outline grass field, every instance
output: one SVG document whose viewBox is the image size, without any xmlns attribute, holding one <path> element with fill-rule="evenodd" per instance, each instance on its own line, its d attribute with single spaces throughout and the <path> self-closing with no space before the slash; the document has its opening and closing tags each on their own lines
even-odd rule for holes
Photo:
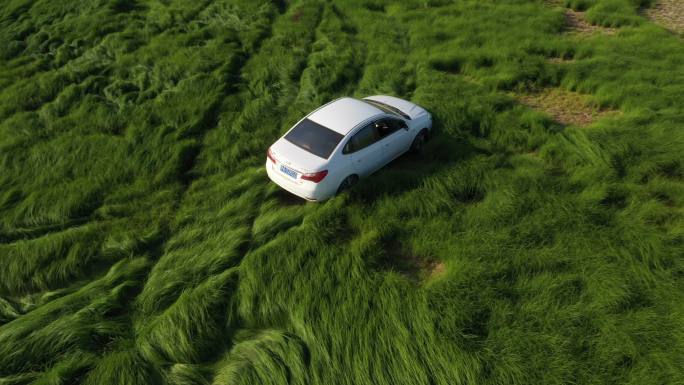
<svg viewBox="0 0 684 385">
<path fill-rule="evenodd" d="M 648 0 L 346 0 L 335 1 L 195 0 L 4 0 L 0 6 L 0 384 L 408 384 L 684 384 L 684 36 L 648 19 Z M 270 183 L 263 168 L 266 148 L 304 114 L 337 96 L 382 94 L 407 98 L 426 107 L 434 116 L 436 133 L 421 155 L 405 155 L 350 191 L 322 204 L 304 203 Z M 563 110 L 576 112 L 586 118 L 565 121 Z"/>
</svg>

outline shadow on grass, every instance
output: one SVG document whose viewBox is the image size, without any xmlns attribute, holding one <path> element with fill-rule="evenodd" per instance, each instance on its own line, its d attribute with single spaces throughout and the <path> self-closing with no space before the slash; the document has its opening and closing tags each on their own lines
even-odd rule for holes
<svg viewBox="0 0 684 385">
<path fill-rule="evenodd" d="M 362 180 L 350 191 L 349 202 L 370 208 L 387 199 L 397 198 L 424 185 L 427 180 L 438 175 L 444 175 L 446 171 L 460 164 L 468 162 L 475 157 L 483 155 L 492 155 L 489 151 L 479 148 L 465 135 L 452 136 L 446 133 L 436 132 L 420 153 L 407 153 L 401 156 L 368 178 Z M 401 231 L 385 234 L 381 243 L 382 255 L 379 259 L 371 261 L 369 268 L 378 272 L 394 272 L 400 274 L 414 284 L 420 284 L 444 274 L 446 267 L 443 262 L 428 255 L 420 255 L 412 252 L 402 240 Z M 450 192 L 450 199 L 466 204 L 482 200 L 486 194 L 479 185 L 464 183 L 464 187 Z"/>
<path fill-rule="evenodd" d="M 147 7 L 135 0 L 110 0 L 108 5 L 110 10 L 116 13 L 127 13 L 135 11 L 140 11 L 147 10 Z"/>
<path fill-rule="evenodd" d="M 352 199 L 367 203 L 371 203 L 377 199 L 386 196 L 396 196 L 419 187 L 426 179 L 443 171 L 459 163 L 465 162 L 478 155 L 491 155 L 488 151 L 478 148 L 465 137 L 454 137 L 444 133 L 436 132 L 420 153 L 405 153 L 368 178 L 363 180 L 351 190 Z M 464 192 L 463 200 L 467 202 L 481 200 L 484 194 L 474 190 L 471 194 Z"/>
<path fill-rule="evenodd" d="M 307 200 L 299 197 L 281 188 L 280 188 L 273 192 L 271 196 L 276 199 L 281 206 L 285 207 L 298 206 L 302 206 L 306 204 Z"/>
</svg>

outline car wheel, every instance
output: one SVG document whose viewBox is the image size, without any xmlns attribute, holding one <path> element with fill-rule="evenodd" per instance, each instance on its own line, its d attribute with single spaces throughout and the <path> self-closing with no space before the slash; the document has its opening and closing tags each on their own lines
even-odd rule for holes
<svg viewBox="0 0 684 385">
<path fill-rule="evenodd" d="M 358 176 L 356 175 L 350 175 L 342 181 L 342 182 L 338 188 L 337 192 L 338 194 L 352 187 L 358 180 Z"/>
<path fill-rule="evenodd" d="M 410 150 L 413 153 L 417 153 L 421 152 L 422 149 L 426 139 L 426 134 L 425 130 L 422 130 L 414 139 L 414 140 L 411 145 Z"/>
</svg>

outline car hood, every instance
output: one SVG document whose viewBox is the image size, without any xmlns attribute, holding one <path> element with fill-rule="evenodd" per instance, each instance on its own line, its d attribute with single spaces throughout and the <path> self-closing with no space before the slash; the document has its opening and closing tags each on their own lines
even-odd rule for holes
<svg viewBox="0 0 684 385">
<path fill-rule="evenodd" d="M 409 116 L 411 119 L 415 119 L 427 113 L 427 111 L 421 107 L 411 102 L 395 97 L 383 95 L 377 95 L 364 98 L 365 99 L 372 100 L 389 105 L 398 109 Z"/>
<path fill-rule="evenodd" d="M 304 173 L 309 173 L 323 170 L 328 163 L 328 159 L 323 159 L 295 145 L 284 138 L 281 138 L 270 147 L 271 151 L 278 162 L 282 163 L 291 168 Z"/>
</svg>

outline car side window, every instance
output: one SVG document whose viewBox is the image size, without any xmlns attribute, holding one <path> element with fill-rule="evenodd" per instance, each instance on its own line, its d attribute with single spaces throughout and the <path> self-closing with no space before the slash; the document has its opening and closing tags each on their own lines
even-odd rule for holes
<svg viewBox="0 0 684 385">
<path fill-rule="evenodd" d="M 375 123 L 371 123 L 360 130 L 355 134 L 352 137 L 347 143 L 343 149 L 343 153 L 348 154 L 362 149 L 371 145 L 379 140 L 380 138 L 376 129 Z"/>
<path fill-rule="evenodd" d="M 399 119 L 391 119 L 396 126 L 399 127 L 396 129 L 407 129 L 408 127 L 407 123 L 403 120 Z"/>
<path fill-rule="evenodd" d="M 375 123 L 379 134 L 380 138 L 384 138 L 388 136 L 401 129 L 406 127 L 406 123 L 401 120 L 392 118 L 385 118 L 380 120 Z"/>
</svg>

